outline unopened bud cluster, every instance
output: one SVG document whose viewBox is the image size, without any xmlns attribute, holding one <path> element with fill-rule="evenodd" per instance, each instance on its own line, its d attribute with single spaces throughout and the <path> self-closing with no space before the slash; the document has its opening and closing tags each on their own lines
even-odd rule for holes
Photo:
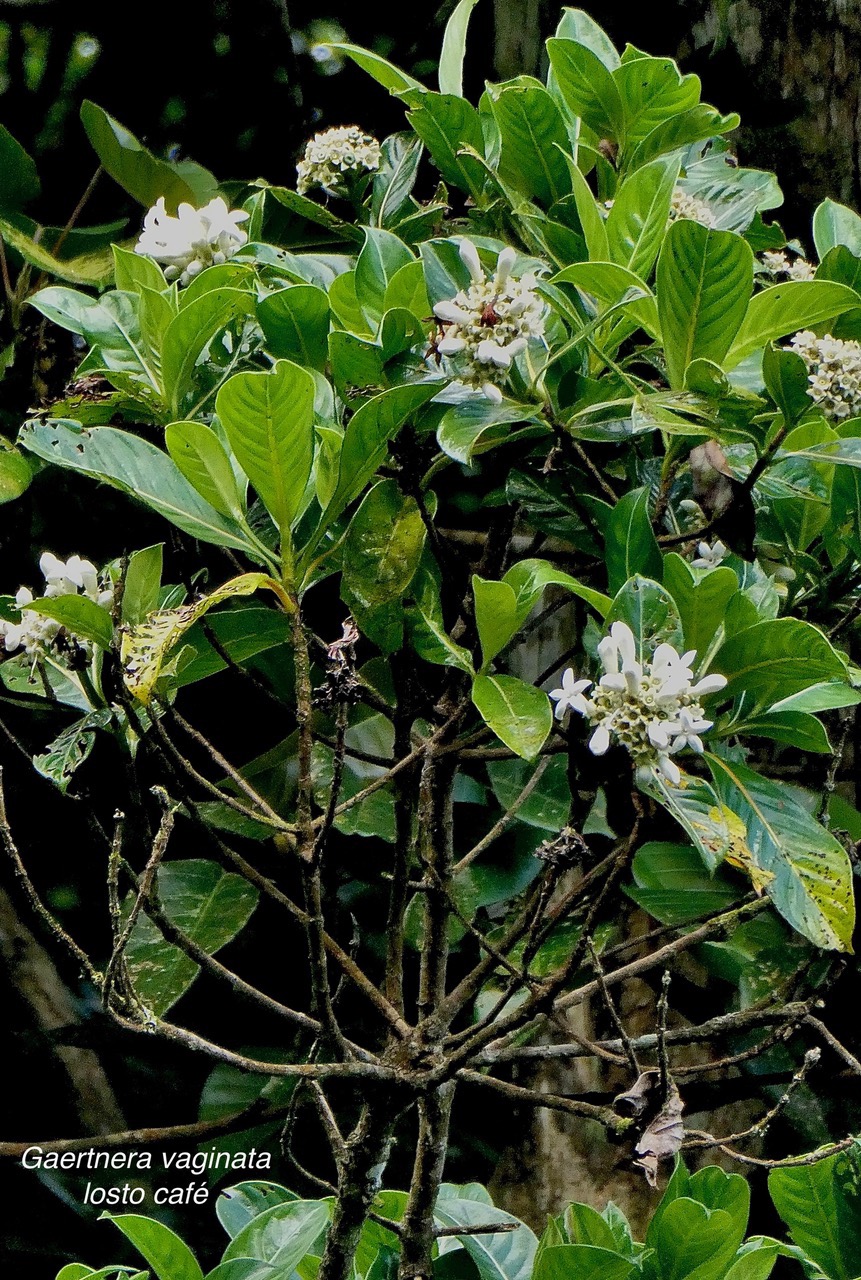
<svg viewBox="0 0 861 1280">
<path fill-rule="evenodd" d="M 809 281 L 815 279 L 816 267 L 801 256 L 791 260 L 784 251 L 764 251 L 761 256 L 761 262 L 766 271 L 776 280 Z"/>
<path fill-rule="evenodd" d="M 303 159 L 297 165 L 297 190 L 301 195 L 316 187 L 333 196 L 345 195 L 351 178 L 376 172 L 380 167 L 381 155 L 380 144 L 373 136 L 366 134 L 357 126 L 343 126 L 329 129 L 316 135 L 307 143 Z"/>
<path fill-rule="evenodd" d="M 861 414 L 861 344 L 853 340 L 840 340 L 829 335 L 819 338 L 811 331 L 802 331 L 795 334 L 787 348 L 801 356 L 808 371 L 809 394 L 830 420 L 841 421 Z"/>
<path fill-rule="evenodd" d="M 694 683 L 691 668 L 696 652 L 679 653 L 670 643 L 658 644 L 650 661 L 638 661 L 635 639 L 629 625 L 617 620 L 597 648 L 605 673 L 596 684 L 587 679 L 576 680 L 572 668 L 564 671 L 561 688 L 552 690 L 549 696 L 556 702 L 555 715 L 560 719 L 570 710 L 584 716 L 593 728 L 588 747 L 597 757 L 606 753 L 612 742 L 625 747 L 638 767 L 655 767 L 673 786 L 681 782 L 681 772 L 671 756 L 686 748 L 701 754 L 704 746 L 700 735 L 712 727 L 713 721 L 706 719 L 700 698 L 723 689 L 727 683 L 726 677 L 715 672 Z"/>
<path fill-rule="evenodd" d="M 222 197 L 217 197 L 201 208 L 196 210 L 189 203 L 180 203 L 176 217 L 167 213 L 163 197 L 145 215 L 143 229 L 135 249 L 138 254 L 149 257 L 164 266 L 166 280 L 178 280 L 181 285 L 186 285 L 207 266 L 223 264 L 247 242 L 247 234 L 238 224 L 248 219 L 249 214 L 242 210 L 230 211 Z"/>
<path fill-rule="evenodd" d="M 39 564 L 46 583 L 41 598 L 54 598 L 71 595 L 83 595 L 97 604 L 107 607 L 113 600 L 113 590 L 101 583 L 95 566 L 75 555 L 64 562 L 47 550 L 42 554 Z M 61 629 L 61 623 L 24 607 L 33 603 L 36 598 L 28 587 L 22 585 L 16 594 L 15 603 L 21 611 L 19 620 L 15 623 L 0 619 L 0 643 L 8 654 L 21 649 L 34 658 L 52 646 Z"/>
<path fill-rule="evenodd" d="M 716 224 L 716 217 L 713 210 L 706 201 L 689 194 L 681 187 L 676 187 L 673 192 L 671 200 L 670 221 L 687 220 L 695 221 L 712 230 Z"/>
<path fill-rule="evenodd" d="M 503 249 L 498 256 L 495 275 L 487 277 L 473 242 L 463 239 L 458 251 L 470 274 L 471 284 L 452 299 L 437 303 L 434 308 L 442 334 L 435 349 L 450 364 L 450 370 L 459 382 L 481 389 L 486 399 L 498 404 L 503 399 L 500 385 L 507 377 L 516 356 L 526 349 L 529 339 L 543 337 L 546 308 L 541 296 L 535 291 L 536 279 L 530 272 L 517 279 L 511 274 L 516 256 L 514 248 Z"/>
</svg>

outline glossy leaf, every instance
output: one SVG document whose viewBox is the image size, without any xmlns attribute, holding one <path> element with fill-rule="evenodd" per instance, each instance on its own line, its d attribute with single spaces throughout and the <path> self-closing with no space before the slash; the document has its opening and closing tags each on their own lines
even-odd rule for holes
<svg viewBox="0 0 861 1280">
<path fill-rule="evenodd" d="M 279 361 L 271 371 L 236 374 L 221 387 L 216 398 L 216 409 L 236 457 L 284 537 L 301 512 L 303 495 L 311 472 L 314 450 L 314 379 L 308 371 L 288 361 Z"/>
<path fill-rule="evenodd" d="M 25 424 L 20 435 L 20 444 L 46 461 L 84 473 L 106 482 L 144 503 L 185 532 L 206 542 L 239 550 L 256 558 L 258 554 L 236 522 L 222 515 L 196 492 L 166 453 L 147 441 L 123 431 L 107 427 L 79 429 L 75 423 L 49 419 Z"/>
<path fill-rule="evenodd" d="M 165 443 L 169 454 L 181 472 L 199 494 L 220 514 L 237 522 L 244 520 L 244 505 L 233 467 L 221 441 L 212 429 L 199 422 L 184 420 L 167 425 L 165 433 Z"/>
<path fill-rule="evenodd" d="M 649 514 L 649 494 L 646 488 L 632 490 L 623 496 L 612 510 L 605 529 L 605 553 L 610 591 L 615 594 L 635 575 L 656 579 L 662 577 L 662 557 L 653 531 Z"/>
<path fill-rule="evenodd" d="M 494 676 L 478 675 L 473 683 L 472 700 L 481 716 L 501 741 L 518 755 L 528 760 L 536 757 L 551 731 L 553 718 L 549 701 L 542 691 L 514 677 L 501 675 Z"/>
<path fill-rule="evenodd" d="M 791 281 L 770 287 L 752 298 L 741 327 L 734 333 L 732 343 L 726 355 L 725 367 L 733 367 L 773 340 L 791 335 L 800 330 L 818 327 L 858 305 L 858 296 L 854 290 L 838 283 L 814 280 L 810 281 Z"/>
<path fill-rule="evenodd" d="M 166 915 L 188 936 L 210 955 L 220 950 L 244 928 L 256 907 L 259 892 L 239 875 L 225 872 L 215 863 L 199 859 L 164 863 L 157 873 L 159 899 Z M 134 926 L 126 954 L 135 989 L 140 1000 L 157 1016 L 163 1016 L 189 988 L 198 973 L 198 966 L 183 952 L 165 940 L 157 926 L 143 913 Z"/>
<path fill-rule="evenodd" d="M 160 160 L 145 148 L 132 133 L 100 107 L 90 101 L 84 101 L 80 112 L 85 131 L 104 168 L 124 189 L 144 206 L 153 206 L 160 197 L 164 197 L 169 213 L 175 213 L 179 203 L 187 202 L 197 209 L 216 195 L 217 183 L 213 175 L 192 161 L 172 162 Z"/>
<path fill-rule="evenodd" d="M 115 1215 L 105 1214 L 146 1260 L 158 1280 L 203 1280 L 203 1273 L 192 1251 L 177 1234 L 159 1221 L 140 1215 Z"/>
<path fill-rule="evenodd" d="M 224 1261 L 236 1258 L 249 1257 L 268 1263 L 274 1270 L 270 1280 L 288 1280 L 329 1221 L 329 1206 L 323 1201 L 294 1200 L 287 1203 L 276 1205 L 254 1218 L 233 1239 L 225 1251 Z"/>
<path fill-rule="evenodd" d="M 745 318 L 753 287 L 753 255 L 747 243 L 733 233 L 710 231 L 698 223 L 683 218 L 672 225 L 666 236 L 657 267 L 658 308 L 671 387 L 680 388 L 684 385 L 685 372 L 691 361 L 701 358 L 722 364 Z"/>
</svg>

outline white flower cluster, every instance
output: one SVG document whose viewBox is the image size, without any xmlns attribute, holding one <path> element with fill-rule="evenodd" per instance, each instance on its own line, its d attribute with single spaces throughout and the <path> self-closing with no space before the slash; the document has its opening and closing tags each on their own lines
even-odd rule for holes
<svg viewBox="0 0 861 1280">
<path fill-rule="evenodd" d="M 706 201 L 689 194 L 681 187 L 676 187 L 673 192 L 671 201 L 670 216 L 670 222 L 684 219 L 697 222 L 710 229 L 714 228 L 716 224 L 716 217 L 713 210 Z"/>
<path fill-rule="evenodd" d="M 718 538 L 713 544 L 703 541 L 699 542 L 697 549 L 698 555 L 692 562 L 693 567 L 705 569 L 712 569 L 718 567 L 729 553 L 728 547 Z"/>
<path fill-rule="evenodd" d="M 795 334 L 786 349 L 799 353 L 807 368 L 810 393 L 816 404 L 824 410 L 826 417 L 838 421 L 861 415 L 861 344 L 853 340 L 840 340 L 829 335 L 819 338 L 811 331 L 802 331 Z"/>
<path fill-rule="evenodd" d="M 39 564 L 46 583 L 42 596 L 50 598 L 81 594 L 103 607 L 113 601 L 113 590 L 102 586 L 95 566 L 75 555 L 65 562 L 46 550 L 42 555 Z M 29 587 L 21 586 L 15 597 L 16 605 L 22 610 L 19 621 L 12 623 L 0 619 L 0 642 L 8 654 L 22 648 L 33 657 L 50 646 L 61 629 L 61 623 L 22 607 L 33 602 L 35 598 Z"/>
<path fill-rule="evenodd" d="M 344 195 L 348 178 L 378 171 L 380 167 L 381 153 L 379 142 L 372 136 L 364 133 L 358 126 L 344 126 L 329 129 L 316 135 L 307 143 L 303 159 L 297 165 L 298 180 L 297 189 L 301 195 L 313 188 L 319 188 L 331 196 Z"/>
<path fill-rule="evenodd" d="M 802 257 L 791 260 L 784 251 L 764 251 L 761 256 L 762 265 L 772 277 L 796 281 L 808 281 L 814 279 L 816 270 L 814 265 Z"/>
<path fill-rule="evenodd" d="M 152 258 L 164 266 L 166 280 L 178 279 L 181 285 L 186 285 L 207 266 L 224 263 L 247 242 L 247 234 L 238 224 L 248 219 L 249 214 L 242 210 L 229 210 L 223 198 L 217 197 L 200 209 L 194 209 L 190 204 L 180 203 L 176 217 L 166 213 L 165 202 L 163 197 L 146 213 L 143 229 L 135 249 L 138 254 Z"/>
<path fill-rule="evenodd" d="M 722 690 L 728 682 L 722 674 L 711 674 L 694 683 L 691 668 L 696 651 L 680 654 L 669 643 L 658 644 L 650 661 L 638 662 L 634 635 L 626 623 L 617 620 L 597 648 L 605 673 L 594 686 L 591 680 L 575 680 L 572 668 L 562 675 L 562 687 L 551 691 L 549 696 L 556 702 L 555 714 L 560 720 L 570 709 L 584 716 L 594 728 L 588 746 L 594 755 L 604 755 L 613 741 L 626 747 L 637 766 L 655 766 L 672 785 L 678 785 L 682 774 L 670 756 L 686 748 L 700 754 L 704 749 L 700 734 L 711 728 L 713 722 L 706 719 L 699 698 Z"/>
<path fill-rule="evenodd" d="M 516 356 L 526 348 L 529 339 L 543 337 L 546 306 L 535 289 L 536 277 L 529 273 L 516 280 L 511 274 L 516 255 L 513 248 L 504 248 L 498 256 L 496 271 L 492 278 L 487 277 L 473 242 L 463 239 L 459 246 L 460 257 L 470 271 L 471 283 L 468 289 L 460 292 L 451 300 L 441 301 L 433 307 L 444 334 L 435 345 L 438 354 L 453 362 L 452 370 L 459 381 L 481 389 L 486 399 L 498 404 L 503 399 L 499 384 L 504 381 Z"/>
</svg>

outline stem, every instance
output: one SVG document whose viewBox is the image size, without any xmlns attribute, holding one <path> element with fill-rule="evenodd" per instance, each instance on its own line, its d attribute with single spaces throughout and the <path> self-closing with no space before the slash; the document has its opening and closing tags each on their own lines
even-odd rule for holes
<svg viewBox="0 0 861 1280">
<path fill-rule="evenodd" d="M 338 1191 L 333 1210 L 333 1216 L 318 1274 L 318 1280 L 349 1280 L 361 1232 L 379 1188 L 391 1147 L 394 1128 L 400 1112 L 399 1108 L 393 1107 L 390 1098 L 375 1105 L 366 1104 L 355 1128 L 346 1140 L 343 1155 L 339 1162 Z"/>
<path fill-rule="evenodd" d="M 419 1101 L 419 1133 L 408 1202 L 403 1221 L 401 1260 L 399 1270 L 399 1280 L 429 1280 L 432 1275 L 432 1251 L 435 1237 L 434 1210 L 443 1173 L 451 1112 L 456 1082 L 449 1080 Z"/>
</svg>

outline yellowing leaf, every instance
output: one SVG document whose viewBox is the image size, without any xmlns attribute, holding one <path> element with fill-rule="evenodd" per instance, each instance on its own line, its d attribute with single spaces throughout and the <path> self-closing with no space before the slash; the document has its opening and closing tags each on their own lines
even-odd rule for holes
<svg viewBox="0 0 861 1280">
<path fill-rule="evenodd" d="M 167 655 L 191 626 L 216 605 L 232 597 L 249 595 L 261 589 L 271 590 L 288 610 L 292 609 L 291 601 L 279 583 L 264 573 L 248 573 L 230 580 L 199 601 L 173 609 L 152 612 L 139 626 L 123 630 L 121 646 L 121 658 L 125 682 L 133 696 L 146 705 L 149 701 Z"/>
</svg>

